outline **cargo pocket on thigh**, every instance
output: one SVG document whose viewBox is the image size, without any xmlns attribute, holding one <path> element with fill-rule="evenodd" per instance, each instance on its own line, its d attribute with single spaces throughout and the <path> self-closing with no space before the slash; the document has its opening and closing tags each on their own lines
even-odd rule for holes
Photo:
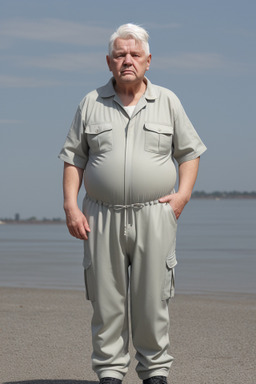
<svg viewBox="0 0 256 384">
<path fill-rule="evenodd" d="M 84 268 L 84 273 L 85 291 L 86 299 L 91 301 L 95 301 L 94 287 L 93 271 L 92 265 L 89 265 L 85 270 Z"/>
<path fill-rule="evenodd" d="M 166 271 L 165 278 L 162 295 L 162 300 L 167 300 L 174 297 L 175 291 L 175 271 L 174 267 L 170 268 L 167 260 L 166 265 Z"/>
</svg>

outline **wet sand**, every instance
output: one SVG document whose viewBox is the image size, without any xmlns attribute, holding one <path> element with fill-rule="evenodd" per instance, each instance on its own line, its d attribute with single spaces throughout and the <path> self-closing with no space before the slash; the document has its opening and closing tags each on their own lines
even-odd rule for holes
<svg viewBox="0 0 256 384">
<path fill-rule="evenodd" d="M 85 300 L 83 291 L 29 289 L 25 288 L 0 288 L 0 383 L 45 384 L 96 384 L 98 380 L 91 368 L 90 356 L 92 351 L 91 346 L 90 321 L 92 312 L 90 303 Z M 171 327 L 170 328 L 171 350 L 174 360 L 168 381 L 171 384 L 256 384 L 256 294 L 210 294 L 202 295 L 185 295 L 177 294 L 170 304 Z M 134 351 L 131 346 L 132 363 L 123 383 L 141 384 L 135 372 L 136 362 L 134 358 Z"/>
</svg>

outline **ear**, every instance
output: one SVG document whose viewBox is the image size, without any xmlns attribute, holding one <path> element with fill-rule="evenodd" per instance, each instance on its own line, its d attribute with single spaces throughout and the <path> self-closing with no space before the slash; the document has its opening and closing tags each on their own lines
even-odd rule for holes
<svg viewBox="0 0 256 384">
<path fill-rule="evenodd" d="M 152 57 L 150 53 L 147 59 L 147 62 L 146 71 L 148 71 L 150 67 L 151 61 L 151 59 Z"/>
<path fill-rule="evenodd" d="M 107 64 L 109 68 L 109 71 L 112 71 L 111 66 L 111 60 L 109 56 L 107 54 L 106 58 Z"/>
</svg>

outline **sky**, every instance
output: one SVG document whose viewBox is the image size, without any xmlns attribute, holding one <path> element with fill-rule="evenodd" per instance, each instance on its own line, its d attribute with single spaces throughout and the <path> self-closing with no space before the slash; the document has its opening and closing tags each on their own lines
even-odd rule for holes
<svg viewBox="0 0 256 384">
<path fill-rule="evenodd" d="M 200 168 L 195 190 L 214 191 L 256 191 L 255 152 L 256 134 L 254 113 L 255 109 L 256 39 L 256 0 L 132 0 L 128 2 L 112 0 L 0 0 L 0 218 L 13 217 L 18 212 L 21 218 L 63 218 L 62 177 L 63 164 L 57 157 L 64 142 L 78 104 L 87 92 L 107 83 L 111 75 L 107 67 L 105 58 L 110 35 L 119 25 L 129 22 L 141 25 L 149 32 L 152 57 L 151 67 L 147 75 L 152 82 L 170 89 L 179 97 L 191 121 L 208 149 L 201 159 Z"/>
</svg>

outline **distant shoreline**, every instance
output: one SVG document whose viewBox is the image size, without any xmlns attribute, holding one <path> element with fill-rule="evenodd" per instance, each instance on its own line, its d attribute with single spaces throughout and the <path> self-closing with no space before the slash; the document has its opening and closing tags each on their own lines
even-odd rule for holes
<svg viewBox="0 0 256 384">
<path fill-rule="evenodd" d="M 192 193 L 191 199 L 204 200 L 221 200 L 226 199 L 224 200 L 244 199 L 248 200 L 256 199 L 256 191 L 250 192 L 240 192 L 236 191 L 228 192 L 223 192 L 217 191 L 208 193 L 204 191 L 196 191 Z M 16 220 L 9 218 L 0 218 L 0 224 L 33 224 L 31 225 L 38 224 L 49 224 L 53 225 L 60 224 L 65 224 L 66 222 L 65 220 L 60 218 L 46 219 L 36 219 L 34 216 L 33 218 Z"/>
<path fill-rule="evenodd" d="M 248 192 L 240 192 L 236 191 L 228 192 L 223 192 L 217 191 L 208 193 L 204 191 L 194 191 L 192 194 L 191 198 L 194 199 L 256 199 L 256 191 Z"/>
<path fill-rule="evenodd" d="M 41 219 L 35 220 L 17 220 L 7 219 L 5 220 L 0 220 L 0 225 L 9 224 L 13 224 L 38 225 L 42 224 L 59 225 L 61 224 L 62 225 L 66 223 L 65 220 L 57 220 L 59 221 L 53 220 L 39 220 Z"/>
</svg>

